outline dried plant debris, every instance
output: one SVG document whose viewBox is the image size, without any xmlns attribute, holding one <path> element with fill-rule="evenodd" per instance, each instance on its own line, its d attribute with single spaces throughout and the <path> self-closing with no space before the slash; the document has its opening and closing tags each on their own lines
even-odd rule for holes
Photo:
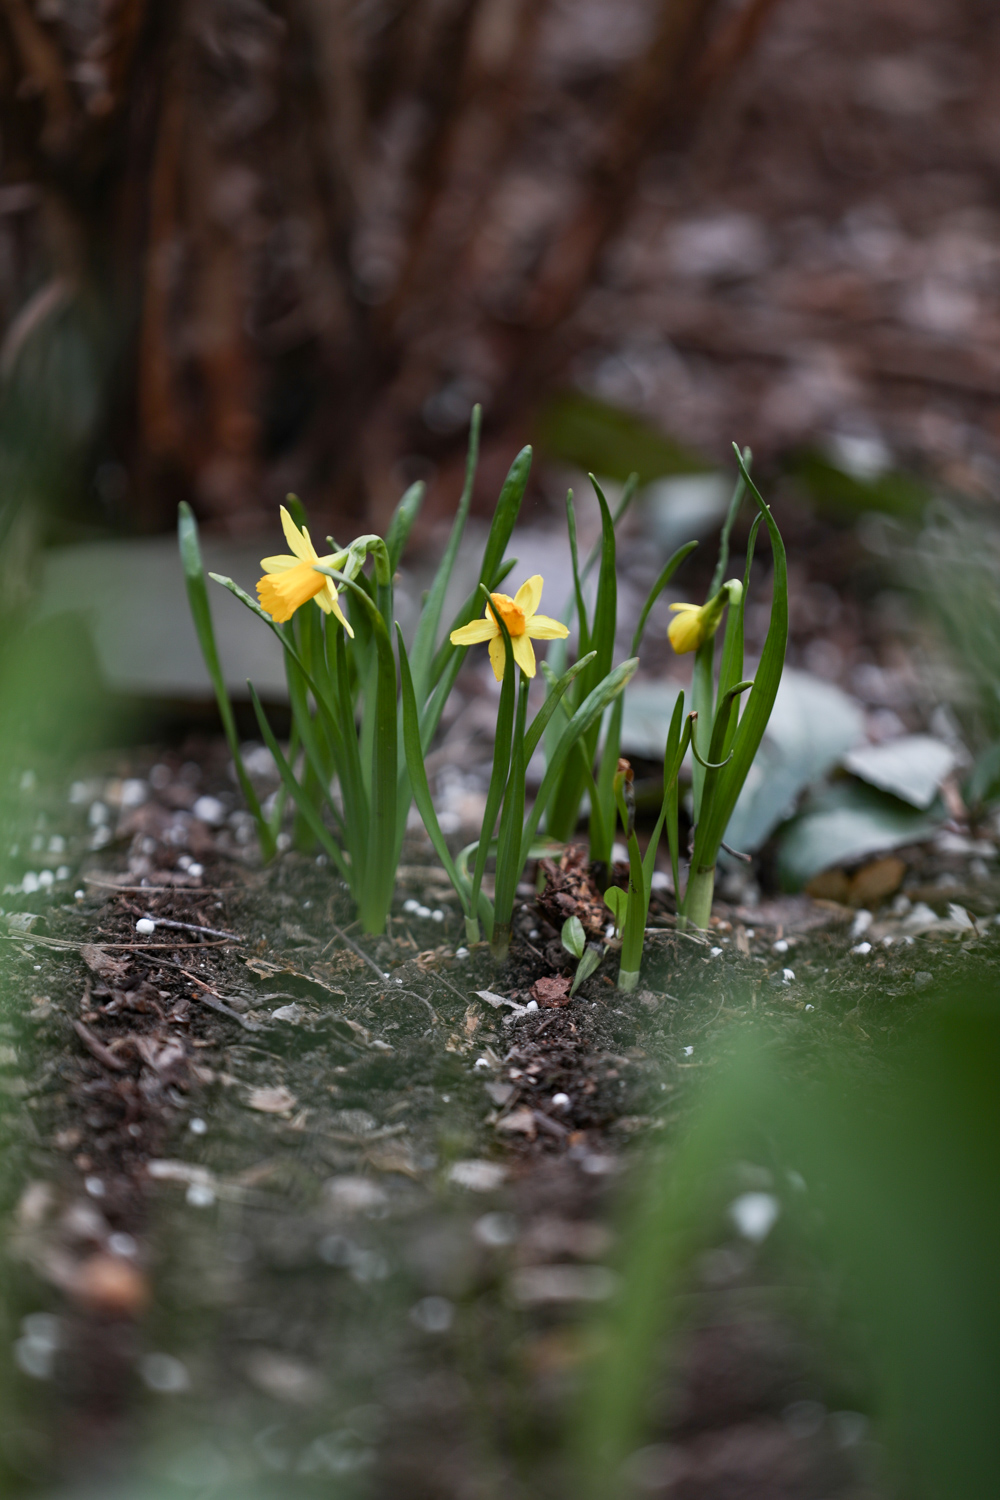
<svg viewBox="0 0 1000 1500">
<path fill-rule="evenodd" d="M 591 871 L 588 854 L 585 846 L 573 844 L 568 846 L 557 864 L 549 859 L 539 860 L 539 869 L 545 878 L 545 884 L 537 899 L 538 912 L 559 932 L 567 918 L 576 916 L 591 937 L 602 937 L 610 917 L 608 909 Z"/>
</svg>

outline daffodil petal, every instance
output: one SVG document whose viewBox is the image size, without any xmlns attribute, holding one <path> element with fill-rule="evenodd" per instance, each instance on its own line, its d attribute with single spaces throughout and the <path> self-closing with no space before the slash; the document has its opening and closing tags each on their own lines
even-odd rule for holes
<svg viewBox="0 0 1000 1500">
<path fill-rule="evenodd" d="M 566 638 L 569 634 L 568 628 L 563 623 L 544 615 L 533 615 L 527 620 L 526 631 L 527 635 L 533 638 L 543 640 Z"/>
<path fill-rule="evenodd" d="M 698 611 L 700 606 L 694 604 L 682 602 L 676 602 L 669 605 L 669 612 L 690 611 Z"/>
<path fill-rule="evenodd" d="M 314 561 L 317 555 L 308 537 L 308 533 L 304 528 L 300 531 L 286 508 L 281 505 L 280 510 L 281 523 L 286 540 L 291 550 L 297 558 L 303 561 Z"/>
<path fill-rule="evenodd" d="M 261 567 L 267 573 L 275 573 L 282 572 L 299 565 L 301 559 L 293 556 L 283 555 L 276 555 L 261 560 Z"/>
<path fill-rule="evenodd" d="M 450 639 L 451 643 L 460 646 L 481 643 L 498 637 L 499 629 L 493 617 L 476 620 L 451 632 Z"/>
<path fill-rule="evenodd" d="M 324 588 L 316 596 L 316 603 L 325 613 L 334 615 L 342 625 L 349 637 L 354 638 L 354 633 L 339 604 L 338 592 L 332 580 L 326 578 Z"/>
<path fill-rule="evenodd" d="M 534 678 L 536 670 L 536 663 L 533 648 L 527 634 L 512 637 L 512 646 L 515 661 L 527 678 Z"/>
<path fill-rule="evenodd" d="M 696 650 L 702 643 L 704 636 L 699 610 L 690 610 L 677 615 L 668 628 L 668 638 L 676 654 L 685 654 Z"/>
<path fill-rule="evenodd" d="M 505 662 L 505 645 L 502 637 L 498 631 L 494 638 L 490 639 L 489 650 L 490 661 L 497 681 L 502 681 Z"/>
<path fill-rule="evenodd" d="M 527 620 L 534 614 L 540 603 L 543 586 L 543 580 L 541 575 L 532 575 L 518 590 L 514 598 L 515 605 L 521 609 Z"/>
</svg>

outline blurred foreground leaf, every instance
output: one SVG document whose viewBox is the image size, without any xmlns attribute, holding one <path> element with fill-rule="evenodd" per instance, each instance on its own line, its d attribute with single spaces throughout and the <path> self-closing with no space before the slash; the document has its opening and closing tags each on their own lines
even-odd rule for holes
<svg viewBox="0 0 1000 1500">
<path fill-rule="evenodd" d="M 890 1491 L 915 1500 L 991 1500 L 1000 1490 L 1000 1446 L 996 1441 L 996 1405 L 1000 1384 L 1000 1282 L 996 1275 L 996 1245 L 1000 1236 L 1000 1136 L 995 1127 L 996 1078 L 1000 1075 L 1000 1007 L 995 977 L 987 973 L 974 988 L 941 997 L 921 1035 L 896 1054 L 878 1089 L 857 1073 L 856 1058 L 832 1058 L 819 1076 L 803 1081 L 793 1061 L 747 1035 L 735 1040 L 728 1063 L 708 1085 L 678 1145 L 651 1162 L 639 1189 L 617 1304 L 606 1322 L 577 1432 L 578 1493 L 599 1500 L 623 1493 L 625 1461 L 647 1437 L 647 1412 L 664 1343 L 676 1345 L 688 1304 L 687 1291 L 699 1251 L 730 1231 L 732 1170 L 739 1161 L 767 1159 L 774 1182 L 766 1230 L 781 1214 L 783 1246 L 809 1245 L 838 1287 L 836 1305 L 826 1317 L 832 1347 L 846 1319 L 861 1335 L 874 1394 L 870 1415 L 891 1459 Z M 817 1278 L 813 1301 L 820 1306 L 825 1293 Z"/>
</svg>

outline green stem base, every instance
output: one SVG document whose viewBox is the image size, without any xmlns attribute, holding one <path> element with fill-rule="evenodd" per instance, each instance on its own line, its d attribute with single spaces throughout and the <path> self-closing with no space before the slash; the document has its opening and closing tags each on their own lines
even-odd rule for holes
<svg viewBox="0 0 1000 1500">
<path fill-rule="evenodd" d="M 713 865 L 710 869 L 691 872 L 682 906 L 683 926 L 688 926 L 704 931 L 709 927 L 714 889 L 715 869 Z"/>
<path fill-rule="evenodd" d="M 491 953 L 494 960 L 499 963 L 503 962 L 508 958 L 511 936 L 511 923 L 501 923 L 495 922 L 491 942 Z"/>
<path fill-rule="evenodd" d="M 466 941 L 470 946 L 476 944 L 480 941 L 480 926 L 477 918 L 466 916 L 465 921 Z"/>
<path fill-rule="evenodd" d="M 637 986 L 639 978 L 639 970 L 629 971 L 620 968 L 619 972 L 617 986 L 620 992 L 630 992 L 635 990 Z"/>
</svg>

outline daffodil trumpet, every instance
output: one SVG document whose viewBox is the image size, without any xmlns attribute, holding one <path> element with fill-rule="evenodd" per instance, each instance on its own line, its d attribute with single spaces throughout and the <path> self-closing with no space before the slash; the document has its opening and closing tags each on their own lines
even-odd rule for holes
<svg viewBox="0 0 1000 1500">
<path fill-rule="evenodd" d="M 338 570 L 344 568 L 351 556 L 351 549 L 343 549 L 321 558 L 312 543 L 308 529 L 305 525 L 297 526 L 287 508 L 283 504 L 279 509 L 281 525 L 291 553 L 274 555 L 262 559 L 263 576 L 257 581 L 256 590 L 261 607 L 280 625 L 289 621 L 296 611 L 312 599 L 324 613 L 333 615 L 351 636 L 354 632 L 340 609 L 336 585 L 315 564 L 320 563 Z"/>
<path fill-rule="evenodd" d="M 524 676 L 530 680 L 537 672 L 532 640 L 550 640 L 566 638 L 570 632 L 564 624 L 538 612 L 543 586 L 542 575 L 534 575 L 521 585 L 514 597 L 498 592 L 487 595 L 484 617 L 451 632 L 450 639 L 453 645 L 464 646 L 488 642 L 491 666 L 498 682 L 503 680 L 505 663 L 508 649 Z"/>
</svg>

